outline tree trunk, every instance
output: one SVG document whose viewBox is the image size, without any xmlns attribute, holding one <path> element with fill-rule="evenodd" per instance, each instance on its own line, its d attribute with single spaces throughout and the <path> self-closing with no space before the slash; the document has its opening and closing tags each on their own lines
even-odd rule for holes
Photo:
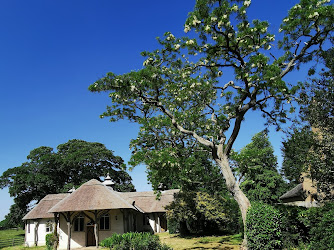
<svg viewBox="0 0 334 250">
<path fill-rule="evenodd" d="M 245 231 L 246 229 L 246 217 L 247 211 L 248 209 L 251 205 L 248 199 L 244 193 L 243 193 L 238 184 L 229 164 L 228 156 L 221 154 L 219 158 L 218 155 L 214 155 L 214 159 L 218 165 L 219 165 L 225 179 L 227 187 L 230 192 L 233 196 L 236 201 L 237 201 L 242 217 L 244 228 Z M 247 249 L 247 240 L 246 233 L 244 233 L 244 237 L 242 247 L 242 249 Z"/>
</svg>

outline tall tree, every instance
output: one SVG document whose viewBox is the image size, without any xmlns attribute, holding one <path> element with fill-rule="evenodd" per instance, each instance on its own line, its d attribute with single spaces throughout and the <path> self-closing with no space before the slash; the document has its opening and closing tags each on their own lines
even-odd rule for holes
<svg viewBox="0 0 334 250">
<path fill-rule="evenodd" d="M 278 202 L 280 196 L 287 190 L 287 185 L 284 181 L 282 176 L 279 173 L 277 169 L 278 165 L 277 162 L 277 158 L 274 154 L 273 148 L 269 140 L 266 129 L 265 131 L 260 132 L 253 136 L 252 142 L 247 145 L 243 148 L 238 153 L 232 154 L 231 158 L 235 161 L 236 167 L 236 171 L 239 176 L 240 187 L 251 201 L 262 201 L 271 204 Z"/>
<path fill-rule="evenodd" d="M 332 191 L 334 184 L 334 121 L 334 58 L 334 49 L 332 48 L 322 53 L 322 57 L 326 66 L 321 72 L 320 77 L 314 79 L 302 89 L 300 97 L 301 110 L 300 115 L 301 120 L 305 126 L 294 130 L 288 138 L 283 147 L 284 157 L 283 169 L 288 179 L 293 180 L 302 172 L 310 172 L 311 178 L 317 182 L 317 189 L 325 196 L 317 198 L 334 199 L 334 195 Z"/>
<path fill-rule="evenodd" d="M 134 191 L 134 187 L 131 182 L 131 178 L 126 171 L 126 167 L 121 157 L 113 155 L 113 151 L 106 148 L 103 144 L 94 142 L 88 142 L 81 140 L 71 140 L 66 143 L 62 144 L 57 147 L 57 152 L 54 152 L 52 148 L 43 146 L 32 150 L 27 157 L 28 161 L 17 167 L 11 168 L 5 171 L 0 178 L 0 188 L 9 187 L 9 193 L 14 199 L 15 204 L 11 208 L 10 213 L 7 217 L 11 223 L 21 224 L 22 217 L 27 211 L 31 202 L 37 202 L 42 199 L 45 195 L 53 193 L 67 192 L 70 188 L 79 186 L 83 183 L 93 178 L 99 179 L 109 173 L 115 184 L 116 191 Z"/>
<path fill-rule="evenodd" d="M 302 0 L 290 10 L 279 28 L 284 37 L 277 44 L 277 51 L 270 53 L 271 49 L 275 42 L 275 36 L 268 31 L 269 22 L 257 20 L 249 21 L 246 13 L 252 1 L 212 0 L 196 0 L 194 11 L 190 13 L 185 25 L 185 32 L 196 31 L 191 37 L 177 38 L 172 33 L 166 33 L 164 39 L 158 39 L 160 46 L 156 51 L 142 53 L 146 58 L 143 69 L 120 75 L 109 73 L 88 88 L 92 91 L 108 91 L 112 104 L 102 116 L 110 117 L 111 121 L 127 118 L 132 121 L 141 123 L 148 118 L 163 116 L 168 118 L 175 129 L 188 136 L 192 137 L 209 150 L 212 158 L 221 169 L 226 181 L 227 187 L 239 205 L 244 223 L 250 202 L 241 190 L 229 164 L 229 157 L 234 143 L 238 135 L 246 113 L 252 110 L 261 110 L 270 123 L 284 122 L 287 116 L 284 101 L 289 101 L 294 91 L 282 78 L 318 56 L 326 40 L 332 35 L 334 11 L 332 6 L 325 1 L 309 0 Z M 223 71 L 235 73 L 224 78 Z"/>
</svg>

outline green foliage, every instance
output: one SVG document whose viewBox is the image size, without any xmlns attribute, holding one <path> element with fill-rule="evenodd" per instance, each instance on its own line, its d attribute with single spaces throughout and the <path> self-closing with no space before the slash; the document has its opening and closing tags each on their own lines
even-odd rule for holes
<svg viewBox="0 0 334 250">
<path fill-rule="evenodd" d="M 242 192 L 233 192 L 239 188 L 233 175 L 228 160 L 234 143 L 238 136 L 245 115 L 252 110 L 260 110 L 268 123 L 277 125 L 286 122 L 297 87 L 289 84 L 283 80 L 285 76 L 295 69 L 305 66 L 306 71 L 311 68 L 322 50 L 322 45 L 332 38 L 334 27 L 334 8 L 327 1 L 303 0 L 291 9 L 281 25 L 279 32 L 283 32 L 281 41 L 275 43 L 275 35 L 268 31 L 273 31 L 268 22 L 259 20 L 248 20 L 247 11 L 252 1 L 204 0 L 197 0 L 193 11 L 189 14 L 184 27 L 185 32 L 196 31 L 187 37 L 178 38 L 169 32 L 165 33 L 163 38 L 158 39 L 158 48 L 150 52 L 146 51 L 141 54 L 145 57 L 142 69 L 119 75 L 110 72 L 88 87 L 91 92 L 107 92 L 112 103 L 100 117 L 109 117 L 112 122 L 125 118 L 143 125 L 142 129 L 147 130 L 163 123 L 170 128 L 169 136 L 173 129 L 183 135 L 187 141 L 197 141 L 200 150 L 205 149 L 222 170 L 228 188 L 238 201 L 240 207 L 246 208 L 249 204 Z M 165 130 L 159 130 L 156 134 L 152 133 L 147 143 L 141 147 L 155 148 L 156 138 L 163 137 Z M 165 162 L 175 163 L 166 155 L 173 152 L 173 143 L 166 143 L 167 150 L 161 153 Z M 154 154 L 154 161 L 158 162 L 160 155 Z M 147 163 L 146 155 L 138 161 Z M 149 166 L 156 168 L 159 164 L 151 162 Z M 274 54 L 270 51 L 274 45 L 277 49 Z M 142 151 L 149 156 L 150 151 Z M 142 138 L 143 132 L 138 138 Z"/>
<path fill-rule="evenodd" d="M 291 206 L 287 206 L 283 204 L 281 205 L 275 205 L 274 207 L 280 212 L 281 216 L 281 225 L 282 233 L 281 235 L 282 245 L 284 249 L 292 249 L 302 245 L 308 244 L 309 240 L 309 235 L 310 227 L 306 223 L 305 216 L 305 212 L 309 209 L 304 207 Z"/>
<path fill-rule="evenodd" d="M 246 226 L 246 233 L 248 241 L 248 249 L 280 249 L 282 245 L 281 234 L 282 236 L 282 230 L 281 226 L 282 224 L 281 215 L 279 211 L 273 207 L 269 205 L 262 203 L 254 203 L 250 208 L 247 213 Z"/>
<path fill-rule="evenodd" d="M 334 247 L 334 203 L 328 203 L 322 207 L 311 208 L 306 211 L 303 215 L 304 222 L 310 229 L 309 233 L 310 249 L 333 249 Z"/>
<path fill-rule="evenodd" d="M 57 235 L 54 234 L 54 233 L 50 233 L 45 236 L 46 246 L 47 250 L 53 250 L 56 242 L 58 241 L 58 239 Z"/>
<path fill-rule="evenodd" d="M 129 232 L 130 233 L 120 234 L 114 233 L 111 237 L 104 239 L 101 243 L 100 241 L 100 246 L 115 250 L 126 250 L 130 249 L 137 250 L 170 250 L 171 248 L 164 244 L 161 244 L 158 236 L 157 235 L 153 235 L 149 233 L 145 233 Z"/>
<path fill-rule="evenodd" d="M 334 159 L 334 120 L 332 119 L 334 115 L 334 63 L 333 63 L 334 49 L 333 48 L 326 51 L 321 54 L 325 67 L 318 78 L 313 79 L 310 83 L 306 83 L 300 94 L 299 103 L 301 104 L 300 119 L 304 127 L 298 128 L 292 131 L 289 138 L 284 144 L 283 151 L 284 155 L 283 170 L 286 176 L 290 181 L 297 182 L 299 181 L 298 175 L 303 171 L 310 170 L 311 178 L 316 181 L 319 195 L 318 200 L 323 199 L 334 200 L 331 188 L 334 183 L 334 174 L 333 176 L 334 167 L 333 163 Z"/>
<path fill-rule="evenodd" d="M 180 192 L 175 199 L 167 208 L 168 209 L 167 216 L 168 220 L 175 227 L 175 223 L 179 223 L 179 230 L 181 234 L 193 233 L 197 234 L 228 233 L 238 232 L 240 228 L 238 224 L 239 215 L 236 202 L 228 196 L 213 195 L 203 192 L 194 192 L 189 191 L 185 192 Z"/>
<path fill-rule="evenodd" d="M 133 191 L 134 187 L 122 159 L 118 156 L 114 156 L 113 152 L 100 143 L 88 142 L 81 140 L 71 140 L 66 143 L 60 144 L 57 148 L 57 152 L 54 152 L 52 148 L 43 146 L 32 150 L 27 157 L 28 161 L 17 167 L 11 168 L 5 171 L 0 178 L 0 188 L 9 187 L 9 193 L 14 199 L 15 204 L 12 206 L 8 215 L 8 220 L 11 225 L 17 225 L 22 224 L 22 218 L 27 212 L 28 205 L 32 202 L 41 200 L 46 194 L 66 192 L 74 186 L 78 186 L 87 181 L 94 178 L 98 179 L 108 173 L 116 184 L 114 188 L 118 191 Z"/>
<path fill-rule="evenodd" d="M 205 191 L 211 193 L 219 192 L 226 189 L 225 184 L 218 166 L 210 160 L 211 156 L 207 151 L 192 138 L 183 134 L 171 126 L 169 119 L 160 116 L 148 119 L 142 125 L 138 137 L 131 141 L 130 145 L 133 150 L 130 163 L 133 167 L 140 164 L 145 164 L 147 168 L 148 179 L 152 185 L 154 191 L 162 187 L 165 189 L 179 188 L 183 190 L 200 191 Z M 210 176 L 202 173 L 210 173 Z"/>
<path fill-rule="evenodd" d="M 313 133 L 308 126 L 306 126 L 300 129 L 296 128 L 291 132 L 290 132 L 288 137 L 283 143 L 282 151 L 284 159 L 283 158 L 282 169 L 284 175 L 291 183 L 296 185 L 300 183 L 301 173 L 306 171 L 307 165 L 307 156 L 309 155 L 312 145 L 314 145 Z"/>
<path fill-rule="evenodd" d="M 253 136 L 252 141 L 238 152 L 234 152 L 230 158 L 234 160 L 235 170 L 241 178 L 241 188 L 249 199 L 251 201 L 262 201 L 271 204 L 278 202 L 279 198 L 287 189 L 287 185 L 277 170 L 277 158 L 274 154 L 274 150 L 270 142 L 266 131 L 263 131 Z"/>
</svg>

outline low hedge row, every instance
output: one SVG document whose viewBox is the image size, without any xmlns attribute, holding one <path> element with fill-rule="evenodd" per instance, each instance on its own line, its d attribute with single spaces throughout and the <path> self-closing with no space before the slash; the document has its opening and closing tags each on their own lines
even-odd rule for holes
<svg viewBox="0 0 334 250">
<path fill-rule="evenodd" d="M 116 250 L 127 250 L 131 249 L 136 250 L 171 250 L 171 248 L 166 245 L 161 243 L 158 236 L 147 232 L 142 233 L 134 232 L 128 232 L 130 233 L 119 234 L 115 233 L 110 237 L 103 240 L 99 245 L 103 247 L 108 247 L 109 249 Z"/>
</svg>

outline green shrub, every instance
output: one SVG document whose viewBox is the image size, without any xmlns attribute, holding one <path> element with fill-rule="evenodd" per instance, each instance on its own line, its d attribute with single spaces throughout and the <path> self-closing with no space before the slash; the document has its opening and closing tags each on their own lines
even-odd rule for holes
<svg viewBox="0 0 334 250">
<path fill-rule="evenodd" d="M 143 233 L 131 232 L 123 234 L 114 234 L 110 237 L 103 240 L 100 244 L 103 247 L 108 247 L 109 249 L 118 250 L 126 250 L 130 249 L 137 250 L 167 250 L 172 249 L 165 244 L 161 244 L 158 236 L 156 235 L 151 234 L 147 232 Z"/>
<path fill-rule="evenodd" d="M 58 240 L 57 236 L 53 233 L 50 233 L 46 235 L 45 238 L 46 242 L 46 246 L 47 250 L 51 250 L 54 249 L 54 245 L 57 240 Z"/>
<path fill-rule="evenodd" d="M 282 238 L 281 236 L 283 247 L 284 249 L 288 249 L 295 248 L 299 246 L 309 242 L 309 234 L 310 228 L 306 223 L 305 225 L 304 215 L 308 208 L 295 206 L 289 206 L 281 204 L 282 205 L 275 205 L 275 208 L 278 209 L 281 214 L 281 222 Z"/>
<path fill-rule="evenodd" d="M 315 223 L 311 225 L 310 236 L 310 249 L 334 249 L 334 203 L 328 203 L 323 207 L 317 208 L 313 208 L 307 211 L 307 216 L 312 223 Z"/>
<path fill-rule="evenodd" d="M 174 234 L 180 232 L 180 223 L 176 220 L 172 218 L 170 219 L 168 219 L 167 222 L 167 228 L 170 234 Z"/>
<path fill-rule="evenodd" d="M 248 211 L 246 221 L 246 232 L 248 243 L 248 249 L 280 249 L 282 246 L 282 242 L 281 237 L 282 233 L 281 226 L 281 215 L 279 211 L 272 206 L 266 204 L 260 203 L 254 203 Z"/>
</svg>

